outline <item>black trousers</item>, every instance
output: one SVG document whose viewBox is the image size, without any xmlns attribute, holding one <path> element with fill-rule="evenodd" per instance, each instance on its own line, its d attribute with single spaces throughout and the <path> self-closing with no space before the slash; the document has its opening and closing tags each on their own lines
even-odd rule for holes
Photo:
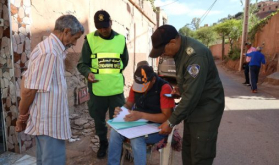
<svg viewBox="0 0 279 165">
<path fill-rule="evenodd" d="M 182 145 L 182 155 L 183 165 L 212 165 L 214 159 L 216 155 L 216 146 L 217 140 L 218 130 L 221 120 L 222 115 L 221 115 L 210 121 L 204 122 L 187 123 L 185 120 L 184 123 L 183 144 Z"/>
<path fill-rule="evenodd" d="M 93 118 L 95 123 L 95 127 L 96 133 L 99 137 L 100 142 L 103 141 L 107 141 L 107 133 L 106 118 L 106 114 L 109 109 L 109 118 L 112 119 L 114 114 L 115 107 L 119 107 L 123 106 L 125 102 L 124 95 L 123 93 L 111 96 L 97 96 L 92 93 L 93 92 L 88 92 L 90 93 L 90 99 L 88 102 L 89 113 L 92 118 Z"/>
<path fill-rule="evenodd" d="M 257 85 L 258 79 L 260 68 L 259 66 L 253 65 L 254 66 L 250 66 L 250 76 L 251 84 L 250 82 L 251 86 L 251 90 L 257 90 Z"/>
<path fill-rule="evenodd" d="M 247 63 L 244 68 L 245 82 L 245 83 L 250 84 L 249 73 L 249 63 Z"/>
</svg>

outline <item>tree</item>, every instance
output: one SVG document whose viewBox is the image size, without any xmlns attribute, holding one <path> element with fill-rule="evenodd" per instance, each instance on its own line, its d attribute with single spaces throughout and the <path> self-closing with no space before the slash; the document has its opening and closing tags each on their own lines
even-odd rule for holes
<svg viewBox="0 0 279 165">
<path fill-rule="evenodd" d="M 253 27 L 258 23 L 260 19 L 259 18 L 256 14 L 257 13 L 259 9 L 258 10 L 257 0 L 256 3 L 252 4 L 250 4 L 249 11 L 249 18 L 248 29 L 249 33 Z"/>
<path fill-rule="evenodd" d="M 200 25 L 200 23 L 201 19 L 196 17 L 194 17 L 191 22 L 191 23 L 186 24 L 185 26 L 189 27 L 190 29 L 195 30 L 199 29 Z"/>
<path fill-rule="evenodd" d="M 180 33 L 186 36 L 190 37 L 194 37 L 195 33 L 194 35 L 195 32 L 190 29 L 186 24 L 185 26 L 179 29 L 179 33 Z"/>
<path fill-rule="evenodd" d="M 234 50 L 233 49 L 233 45 L 234 41 L 238 41 L 236 40 L 241 36 L 242 32 L 241 24 L 241 20 L 230 19 L 223 22 L 214 26 L 214 30 L 222 37 L 222 60 L 224 56 L 224 46 L 225 38 L 229 39 L 230 47 L 230 51 Z"/>
<path fill-rule="evenodd" d="M 230 44 L 230 48 L 232 48 L 234 41 L 238 41 L 237 40 L 241 35 L 242 33 L 241 20 L 229 19 L 231 20 L 226 20 L 225 22 L 218 24 L 214 26 L 214 30 L 221 36 L 223 36 L 228 39 Z"/>
<path fill-rule="evenodd" d="M 200 40 L 200 41 L 208 47 L 210 44 L 211 43 L 216 40 L 216 34 L 213 29 L 212 27 L 201 27 L 203 28 L 198 28 L 200 29 L 196 30 L 196 39 Z"/>
<path fill-rule="evenodd" d="M 191 24 L 192 24 L 194 30 L 195 30 L 199 29 L 200 25 L 200 23 L 201 19 L 196 17 L 195 16 L 192 20 Z"/>
</svg>

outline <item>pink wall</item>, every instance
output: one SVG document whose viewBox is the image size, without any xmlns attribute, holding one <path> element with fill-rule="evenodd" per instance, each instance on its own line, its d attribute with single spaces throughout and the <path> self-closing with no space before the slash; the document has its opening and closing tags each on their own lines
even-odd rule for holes
<svg viewBox="0 0 279 165">
<path fill-rule="evenodd" d="M 263 46 L 263 51 L 262 51 L 265 56 L 270 59 L 273 58 L 273 57 L 276 53 L 279 54 L 279 14 L 275 14 L 269 21 L 268 24 L 267 24 L 263 27 L 261 31 L 260 31 L 256 34 L 254 44 L 252 44 L 256 47 L 257 46 Z"/>
<path fill-rule="evenodd" d="M 218 44 L 210 46 L 210 51 L 211 49 L 212 55 L 216 58 L 221 59 L 222 53 L 222 44 Z M 230 48 L 229 44 L 225 44 L 225 48 L 224 55 L 227 56 L 229 51 L 229 47 Z"/>
<path fill-rule="evenodd" d="M 31 38 L 31 45 L 32 49 L 42 40 L 43 36 L 48 36 L 51 31 L 53 30 L 56 19 L 63 14 L 69 13 L 75 15 L 84 26 L 85 28 L 85 35 L 96 30 L 94 24 L 93 18 L 96 11 L 102 9 L 108 11 L 112 20 L 112 29 L 123 35 L 129 35 L 126 42 L 129 54 L 129 62 L 124 72 L 125 79 L 127 84 L 132 84 L 133 80 L 134 62 L 135 64 L 141 60 L 148 60 L 148 57 L 150 45 L 150 38 L 152 30 L 156 27 L 156 14 L 153 10 L 149 1 L 142 1 L 132 0 L 123 1 L 123 0 L 102 0 L 97 1 L 87 0 L 80 1 L 72 0 L 61 0 L 57 1 L 53 0 L 47 1 L 32 1 L 32 24 L 31 29 L 32 33 Z M 71 63 L 75 68 L 81 51 L 84 40 L 83 37 L 78 40 L 77 44 L 74 48 L 75 52 L 71 49 L 67 50 L 73 55 L 69 55 Z M 140 7 L 148 18 L 142 14 L 142 12 L 136 7 Z M 54 2 L 57 5 L 53 5 Z"/>
</svg>

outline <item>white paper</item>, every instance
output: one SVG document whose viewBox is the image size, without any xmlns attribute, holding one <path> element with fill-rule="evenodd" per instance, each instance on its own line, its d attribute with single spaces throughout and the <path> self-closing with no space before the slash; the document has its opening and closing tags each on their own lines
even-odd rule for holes
<svg viewBox="0 0 279 165">
<path fill-rule="evenodd" d="M 121 107 L 122 111 L 120 111 L 120 113 L 116 116 L 118 117 L 116 117 L 111 121 L 114 122 L 125 122 L 125 119 L 124 121 L 125 116 L 129 114 L 129 112 L 127 108 L 123 106 Z"/>
<path fill-rule="evenodd" d="M 116 131 L 122 135 L 130 139 L 138 137 L 143 136 L 150 134 L 155 133 L 160 131 L 160 129 L 158 129 L 158 124 L 147 124 L 145 125 L 139 126 L 125 129 L 117 130 Z"/>
<path fill-rule="evenodd" d="M 116 116 L 118 117 L 113 118 L 112 122 L 126 122 L 124 119 L 126 115 L 130 114 L 128 109 L 126 107 L 123 106 L 121 107 L 122 111 L 120 111 L 120 113 Z M 140 122 L 147 122 L 147 120 L 143 119 L 140 119 L 136 121 Z"/>
</svg>

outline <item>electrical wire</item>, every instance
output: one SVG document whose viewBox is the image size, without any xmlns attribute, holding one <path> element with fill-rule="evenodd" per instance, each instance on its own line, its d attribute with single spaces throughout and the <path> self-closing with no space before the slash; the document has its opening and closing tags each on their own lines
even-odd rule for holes
<svg viewBox="0 0 279 165">
<path fill-rule="evenodd" d="M 218 0 L 215 0 L 211 6 L 209 8 L 200 18 L 201 22 L 200 20 L 200 25 L 209 13 L 217 1 Z M 203 18 L 203 19 L 202 20 L 202 18 Z"/>
<path fill-rule="evenodd" d="M 162 7 L 164 7 L 172 4 L 180 0 L 176 0 L 174 1 L 169 3 L 161 6 L 157 6 L 161 8 Z"/>
</svg>

